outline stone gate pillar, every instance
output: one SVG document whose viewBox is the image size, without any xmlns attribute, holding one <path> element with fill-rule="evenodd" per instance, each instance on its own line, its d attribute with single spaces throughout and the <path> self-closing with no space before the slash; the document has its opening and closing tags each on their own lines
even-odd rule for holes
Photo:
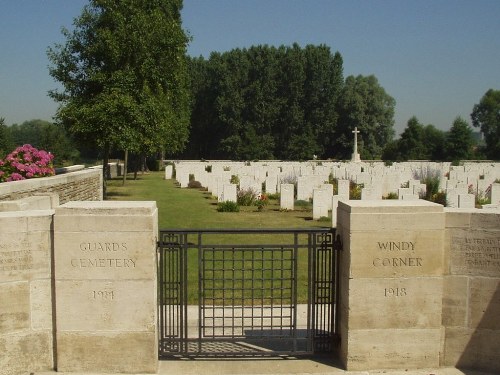
<svg viewBox="0 0 500 375">
<path fill-rule="evenodd" d="M 116 373 L 156 373 L 158 369 L 156 248 L 157 226 L 157 208 L 155 202 L 123 202 L 102 201 L 98 202 L 70 202 L 55 209 L 54 221 L 54 249 L 56 312 L 56 367 L 59 372 Z"/>
<path fill-rule="evenodd" d="M 347 370 L 364 370 L 388 368 L 420 368 L 439 367 L 442 338 L 442 318 L 444 235 L 445 218 L 442 206 L 425 201 L 339 201 L 337 230 L 343 242 L 343 249 L 340 262 L 340 333 L 341 337 L 340 356 Z"/>
</svg>

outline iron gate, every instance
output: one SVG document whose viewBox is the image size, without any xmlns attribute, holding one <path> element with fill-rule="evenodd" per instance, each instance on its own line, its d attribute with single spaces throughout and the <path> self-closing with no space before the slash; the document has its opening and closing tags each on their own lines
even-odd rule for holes
<svg viewBox="0 0 500 375">
<path fill-rule="evenodd" d="M 337 295 L 337 252 L 340 248 L 340 241 L 335 239 L 335 229 L 251 230 L 161 230 L 158 246 L 158 273 L 159 281 L 158 296 L 160 337 L 159 342 L 159 358 L 194 356 L 264 356 L 308 354 L 331 351 L 337 338 L 337 316 L 335 307 Z"/>
</svg>

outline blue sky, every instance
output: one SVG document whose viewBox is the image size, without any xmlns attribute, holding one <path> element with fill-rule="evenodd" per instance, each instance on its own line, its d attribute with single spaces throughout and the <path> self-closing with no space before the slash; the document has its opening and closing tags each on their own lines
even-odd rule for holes
<svg viewBox="0 0 500 375">
<path fill-rule="evenodd" d="M 489 88 L 500 89 L 500 0 L 494 0 L 228 0 L 184 0 L 183 25 L 193 38 L 188 50 L 189 55 L 209 57 L 211 51 L 221 52 L 261 44 L 275 45 L 290 45 L 295 42 L 302 46 L 309 44 L 324 44 L 341 53 L 344 60 L 344 75 L 375 75 L 383 87 L 396 101 L 395 129 L 398 134 L 404 129 L 409 118 L 414 115 L 424 124 L 433 124 L 443 130 L 448 130 L 456 116 L 461 116 L 470 122 L 472 108 Z M 80 12 L 86 0 L 0 0 L 0 115 L 9 125 L 37 118 L 51 120 L 57 106 L 47 95 L 47 91 L 58 86 L 48 74 L 46 48 L 62 41 L 61 26 L 71 27 L 72 21 Z"/>
</svg>

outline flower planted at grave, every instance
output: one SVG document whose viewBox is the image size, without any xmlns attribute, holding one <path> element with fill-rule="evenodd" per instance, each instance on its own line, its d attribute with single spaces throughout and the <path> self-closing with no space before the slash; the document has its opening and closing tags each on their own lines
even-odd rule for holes
<svg viewBox="0 0 500 375">
<path fill-rule="evenodd" d="M 258 200 L 256 200 L 255 204 L 257 207 L 258 211 L 262 211 L 269 201 L 268 196 L 265 194 L 261 194 Z"/>
<path fill-rule="evenodd" d="M 28 144 L 17 148 L 7 156 L 4 160 L 0 160 L 0 182 L 8 182 L 40 177 L 45 177 L 54 175 L 55 173 L 52 162 L 54 156 L 50 153 L 43 150 L 39 150 Z"/>
</svg>

